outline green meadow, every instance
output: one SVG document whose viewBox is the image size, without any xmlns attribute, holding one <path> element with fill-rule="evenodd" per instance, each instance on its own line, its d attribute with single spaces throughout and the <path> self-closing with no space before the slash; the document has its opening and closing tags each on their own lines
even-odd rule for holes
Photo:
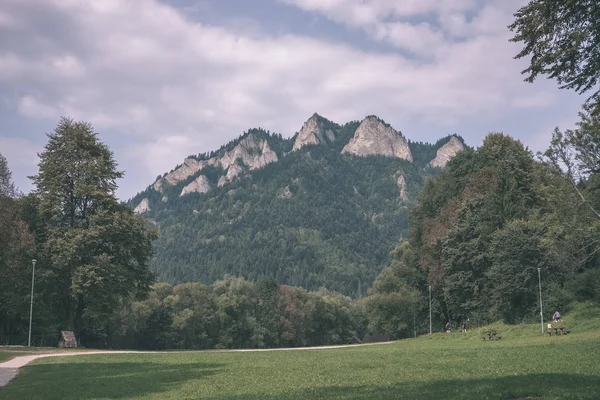
<svg viewBox="0 0 600 400">
<path fill-rule="evenodd" d="M 88 355 L 40 359 L 21 369 L 19 375 L 7 386 L 0 389 L 0 396 L 3 400 L 16 399 L 271 399 L 587 399 L 598 399 L 600 390 L 600 310 L 593 308 L 580 306 L 564 319 L 572 333 L 562 336 L 542 336 L 539 324 L 512 326 L 496 324 L 492 327 L 502 333 L 502 340 L 484 342 L 481 337 L 482 328 L 475 328 L 466 333 L 442 333 L 392 343 L 336 349 L 257 352 L 180 352 L 176 353 Z"/>
</svg>

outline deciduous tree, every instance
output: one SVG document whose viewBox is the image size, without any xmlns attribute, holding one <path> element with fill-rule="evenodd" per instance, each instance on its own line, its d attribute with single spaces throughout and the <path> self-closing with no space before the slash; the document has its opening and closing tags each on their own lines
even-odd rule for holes
<svg viewBox="0 0 600 400">
<path fill-rule="evenodd" d="M 39 173 L 32 177 L 39 200 L 39 209 L 44 221 L 45 241 L 42 246 L 41 267 L 47 270 L 49 278 L 54 282 L 54 297 L 59 300 L 63 310 L 63 327 L 80 333 L 83 328 L 81 324 L 84 314 L 101 319 L 111 313 L 119 298 L 140 296 L 147 292 L 153 280 L 153 275 L 149 270 L 147 264 L 152 251 L 151 241 L 156 237 L 144 221 L 135 217 L 130 208 L 118 202 L 115 196 L 116 180 L 124 174 L 117 170 L 117 165 L 109 148 L 101 142 L 89 123 L 62 118 L 53 133 L 47 135 L 49 140 L 40 156 Z"/>
<path fill-rule="evenodd" d="M 550 78 L 556 79 L 562 88 L 572 89 L 580 94 L 592 91 L 591 102 L 600 112 L 600 89 L 598 89 L 598 81 L 600 77 L 600 3 L 596 0 L 531 0 L 528 4 L 519 9 L 515 15 L 516 19 L 508 28 L 515 34 L 511 41 L 523 44 L 523 48 L 516 58 L 531 57 L 530 64 L 522 73 L 527 75 L 526 81 L 532 82 L 540 75 L 546 75 Z"/>
</svg>

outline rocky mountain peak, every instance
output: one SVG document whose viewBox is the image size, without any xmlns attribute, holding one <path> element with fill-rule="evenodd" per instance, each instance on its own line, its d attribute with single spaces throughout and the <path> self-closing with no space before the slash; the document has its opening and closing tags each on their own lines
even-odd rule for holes
<svg viewBox="0 0 600 400">
<path fill-rule="evenodd" d="M 238 160 L 250 170 L 260 168 L 272 162 L 278 161 L 277 154 L 270 148 L 266 139 L 259 138 L 251 133 L 242 139 L 231 149 L 220 155 L 218 155 L 207 160 L 198 160 L 192 157 L 186 158 L 183 164 L 178 167 L 173 171 L 158 179 L 152 186 L 155 191 L 163 192 L 166 186 L 172 186 L 176 185 L 197 173 L 207 166 L 219 166 L 227 172 L 219 180 L 219 187 L 230 181 L 243 171 L 242 167 L 238 164 Z M 205 192 L 192 187 L 195 181 L 183 190 L 182 194 L 199 191 Z M 201 182 L 197 182 L 199 188 L 206 187 Z M 189 186 L 190 190 L 186 190 Z"/>
<path fill-rule="evenodd" d="M 278 161 L 277 155 L 269 146 L 266 139 L 259 139 L 254 134 L 250 134 L 240 141 L 232 150 L 228 151 L 220 157 L 218 161 L 222 168 L 227 170 L 236 163 L 238 159 L 251 170 L 260 168 L 272 162 Z"/>
<path fill-rule="evenodd" d="M 335 140 L 335 133 L 330 129 L 326 128 L 322 117 L 315 112 L 304 124 L 297 136 L 294 143 L 293 150 L 297 150 L 306 145 L 327 143 L 327 141 L 332 142 Z"/>
<path fill-rule="evenodd" d="M 449 161 L 458 153 L 466 148 L 464 145 L 454 134 L 447 143 L 437 150 L 437 154 L 435 158 L 428 165 L 434 167 L 444 168 Z"/>
<path fill-rule="evenodd" d="M 363 120 L 350 141 L 343 149 L 341 153 L 351 153 L 359 156 L 380 155 L 405 159 L 411 161 L 413 160 L 412 155 L 407 140 L 395 130 L 391 126 L 387 125 L 378 118 L 374 116 L 369 116 Z"/>
</svg>

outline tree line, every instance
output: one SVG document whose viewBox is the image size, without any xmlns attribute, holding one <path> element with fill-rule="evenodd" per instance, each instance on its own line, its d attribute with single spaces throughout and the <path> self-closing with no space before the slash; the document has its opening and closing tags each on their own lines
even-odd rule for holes
<svg viewBox="0 0 600 400">
<path fill-rule="evenodd" d="M 310 346 L 329 344 L 346 344 L 355 337 L 365 335 L 364 315 L 356 303 L 348 297 L 325 290 L 315 292 L 279 284 L 271 278 L 263 278 L 255 284 L 240 277 L 228 276 L 209 286 L 199 283 L 186 283 L 173 286 L 167 283 L 156 283 L 146 299 L 126 304 L 103 325 L 93 332 L 86 332 L 87 345 L 98 347 L 152 349 L 264 348 Z"/>
</svg>

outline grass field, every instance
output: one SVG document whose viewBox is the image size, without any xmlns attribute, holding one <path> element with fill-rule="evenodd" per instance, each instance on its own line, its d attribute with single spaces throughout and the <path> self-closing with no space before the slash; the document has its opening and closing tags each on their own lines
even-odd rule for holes
<svg viewBox="0 0 600 400">
<path fill-rule="evenodd" d="M 197 399 L 459 399 L 598 399 L 600 395 L 600 312 L 595 309 L 581 307 L 566 318 L 567 324 L 573 331 L 570 335 L 555 337 L 541 336 L 540 325 L 496 326 L 503 334 L 503 340 L 490 342 L 479 339 L 479 328 L 467 333 L 440 334 L 388 344 L 328 350 L 243 353 L 195 352 L 180 353 L 95 355 L 41 359 L 23 368 L 18 376 L 6 388 L 0 388 L 0 398 L 4 400 L 15 399 Z"/>
</svg>

